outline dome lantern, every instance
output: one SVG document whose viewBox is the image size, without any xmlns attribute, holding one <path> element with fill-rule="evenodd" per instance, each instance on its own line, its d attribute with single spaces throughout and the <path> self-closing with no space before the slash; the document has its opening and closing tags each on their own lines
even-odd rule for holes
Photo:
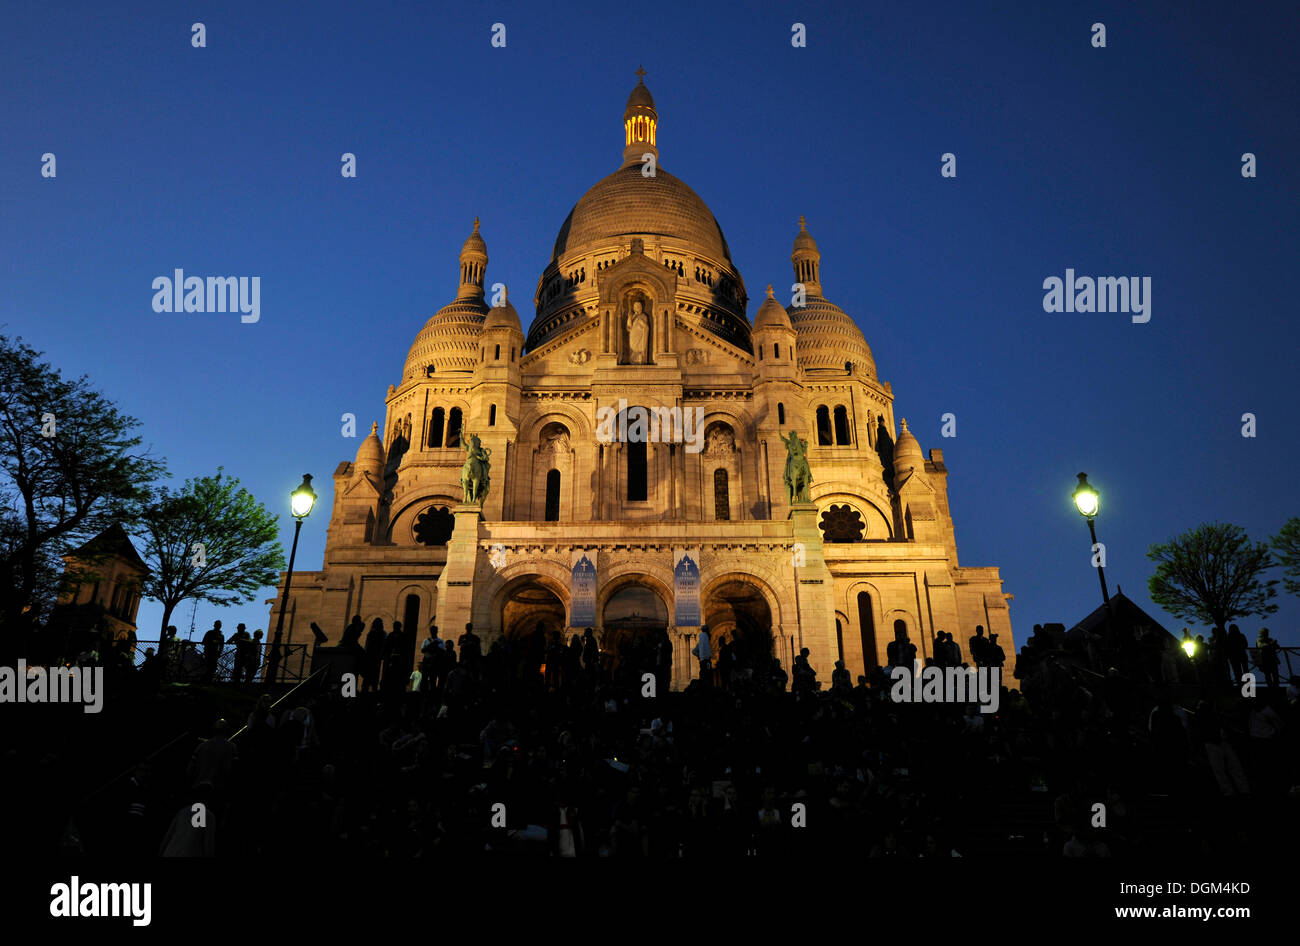
<svg viewBox="0 0 1300 946">
<path fill-rule="evenodd" d="M 821 295 L 820 272 L 820 254 L 816 243 L 807 230 L 804 216 L 799 217 L 800 232 L 795 239 L 791 258 L 796 281 L 803 284 L 808 295 Z"/>
<path fill-rule="evenodd" d="M 642 163 L 644 154 L 652 154 L 657 165 L 658 159 L 657 142 L 657 114 L 653 99 L 643 80 L 645 69 L 638 67 L 638 83 L 630 94 L 623 118 L 625 143 L 623 167 Z"/>
<path fill-rule="evenodd" d="M 485 272 L 488 259 L 485 242 L 479 232 L 480 221 L 477 216 L 474 220 L 473 231 L 464 244 L 459 256 L 460 270 L 460 280 L 457 297 L 458 302 L 482 297 L 484 293 Z"/>
</svg>

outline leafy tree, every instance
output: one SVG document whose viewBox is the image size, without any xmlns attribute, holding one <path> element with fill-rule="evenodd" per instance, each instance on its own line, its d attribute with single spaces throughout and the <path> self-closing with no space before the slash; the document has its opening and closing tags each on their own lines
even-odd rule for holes
<svg viewBox="0 0 1300 946">
<path fill-rule="evenodd" d="M 1300 594 L 1300 517 L 1292 517 L 1284 523 L 1278 534 L 1272 538 L 1272 546 L 1277 555 L 1278 563 L 1283 568 L 1283 584 L 1286 591 L 1291 594 Z"/>
<path fill-rule="evenodd" d="M 1201 525 L 1178 536 L 1168 543 L 1152 545 L 1146 556 L 1158 565 L 1147 583 L 1153 602 L 1180 618 L 1224 628 L 1233 618 L 1276 613 L 1278 606 L 1269 601 L 1276 596 L 1276 580 L 1263 581 L 1261 575 L 1274 565 L 1267 543 L 1252 544 L 1243 528 L 1230 524 L 1214 523 Z"/>
<path fill-rule="evenodd" d="M 221 467 L 215 476 L 188 479 L 179 491 L 163 487 L 144 515 L 145 549 L 143 556 L 151 571 L 145 582 L 145 594 L 163 605 L 162 629 L 164 633 L 177 606 L 184 600 L 195 599 L 223 606 L 240 603 L 267 585 L 273 585 L 286 562 L 278 538 L 278 520 L 233 478 L 224 476 Z"/>
<path fill-rule="evenodd" d="M 165 473 L 164 464 L 138 449 L 143 441 L 133 433 L 139 424 L 92 387 L 85 376 L 70 381 L 20 339 L 0 336 L 0 626 L 6 631 L 33 624 L 45 613 L 59 585 L 63 555 L 117 522 L 129 531 L 138 521 L 154 480 Z"/>
</svg>

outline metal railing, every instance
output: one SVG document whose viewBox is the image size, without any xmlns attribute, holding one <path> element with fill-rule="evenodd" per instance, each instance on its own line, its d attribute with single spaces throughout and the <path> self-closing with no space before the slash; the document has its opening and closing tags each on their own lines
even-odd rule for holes
<svg viewBox="0 0 1300 946">
<path fill-rule="evenodd" d="M 280 659 L 274 681 L 266 681 L 272 645 L 264 643 L 223 644 L 214 667 L 210 672 L 204 646 L 199 642 L 178 639 L 170 644 L 164 659 L 163 679 L 170 682 L 256 682 L 301 683 L 310 674 L 310 655 L 306 643 L 280 645 Z M 138 669 L 144 664 L 146 649 L 153 648 L 156 655 L 161 653 L 161 642 L 156 640 L 138 640 L 132 654 L 134 666 Z"/>
</svg>

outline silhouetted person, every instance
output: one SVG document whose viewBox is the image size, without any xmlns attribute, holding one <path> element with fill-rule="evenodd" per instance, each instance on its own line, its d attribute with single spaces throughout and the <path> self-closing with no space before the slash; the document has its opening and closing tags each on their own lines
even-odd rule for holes
<svg viewBox="0 0 1300 946">
<path fill-rule="evenodd" d="M 461 662 L 474 666 L 480 661 L 482 655 L 480 638 L 473 631 L 473 626 L 470 622 L 465 624 L 465 631 L 459 638 L 457 642 Z"/>
<path fill-rule="evenodd" d="M 699 659 L 699 678 L 702 686 L 709 687 L 713 686 L 712 659 L 712 652 L 708 625 L 701 625 L 697 642 L 691 653 Z"/>
<path fill-rule="evenodd" d="M 344 630 L 338 646 L 349 649 L 361 648 L 362 636 L 365 632 L 364 622 L 359 614 L 354 616 Z"/>
<path fill-rule="evenodd" d="M 596 674 L 599 670 L 599 646 L 594 636 L 594 629 L 588 626 L 584 631 L 582 639 L 583 668 L 588 674 Z"/>
<path fill-rule="evenodd" d="M 245 624 L 239 623 L 236 631 L 231 640 L 235 647 L 235 654 L 232 681 L 237 684 L 245 682 L 245 675 L 249 661 L 249 650 L 253 643 L 252 638 L 247 631 Z"/>
<path fill-rule="evenodd" d="M 1234 683 L 1239 684 L 1247 671 L 1248 667 L 1248 640 L 1236 624 L 1230 624 L 1227 639 L 1227 656 L 1230 664 Z"/>
<path fill-rule="evenodd" d="M 560 631 L 552 632 L 551 640 L 547 647 L 545 655 L 545 675 L 546 685 L 549 690 L 558 690 L 560 685 L 564 657 L 566 649 Z"/>
<path fill-rule="evenodd" d="M 221 631 L 221 621 L 217 620 L 210 630 L 205 633 L 201 641 L 203 650 L 203 682 L 210 682 L 214 679 L 225 642 L 225 638 Z"/>
<path fill-rule="evenodd" d="M 403 691 L 408 678 L 407 664 L 409 660 L 409 647 L 406 633 L 400 621 L 393 621 L 393 629 L 385 641 L 381 690 L 398 693 Z"/>
<path fill-rule="evenodd" d="M 364 647 L 364 659 L 362 665 L 363 691 L 375 691 L 380 683 L 387 650 L 386 644 L 388 637 L 381 618 L 375 618 L 366 637 Z"/>
<path fill-rule="evenodd" d="M 846 668 L 843 660 L 837 660 L 834 665 L 834 669 L 831 676 L 831 687 L 832 691 L 840 695 L 848 695 L 852 689 L 852 681 L 851 674 Z"/>
<path fill-rule="evenodd" d="M 987 640 L 984 636 L 984 629 L 982 625 L 977 625 L 975 634 L 970 637 L 968 643 L 968 652 L 973 663 L 978 667 L 986 666 L 989 662 L 986 653 Z"/>
<path fill-rule="evenodd" d="M 1264 675 L 1268 686 L 1275 688 L 1280 688 L 1279 668 L 1279 658 L 1280 646 L 1276 640 L 1270 637 L 1268 628 L 1261 628 L 1256 643 L 1256 662 L 1259 668 Z"/>
</svg>

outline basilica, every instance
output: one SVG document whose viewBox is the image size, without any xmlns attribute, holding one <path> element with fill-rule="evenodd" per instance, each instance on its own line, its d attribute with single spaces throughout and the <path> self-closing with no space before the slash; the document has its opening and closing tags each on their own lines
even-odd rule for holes
<svg viewBox="0 0 1300 946">
<path fill-rule="evenodd" d="M 460 253 L 456 295 L 417 331 L 396 384 L 388 386 L 383 420 L 337 470 L 323 567 L 293 575 L 285 621 L 289 641 L 305 641 L 313 621 L 336 643 L 352 615 L 399 622 L 422 640 L 432 624 L 454 641 L 471 622 L 486 649 L 499 638 L 522 643 L 594 629 L 602 651 L 614 654 L 628 639 L 666 633 L 673 647 L 672 685 L 680 689 L 699 673 L 691 652 L 703 623 L 753 667 L 777 658 L 786 670 L 804 647 L 824 687 L 839 659 L 854 677 L 886 662 L 887 644 L 905 634 L 928 657 L 938 631 L 949 631 L 962 647 L 981 625 L 1015 662 L 1008 603 L 997 567 L 959 566 L 942 452 L 923 450 L 904 419 L 896 420 L 891 385 L 880 380 L 871 349 L 854 319 L 825 296 L 818 245 L 801 217 L 792 247 L 794 297 L 786 307 L 768 285 L 750 318 L 748 293 L 717 220 L 697 193 L 659 164 L 656 103 L 640 78 L 624 111 L 622 164 L 583 194 L 559 228 L 552 255 L 540 274 L 526 330 L 506 288 L 488 280 L 488 248 L 477 219 Z M 280 617 L 278 593 L 269 620 Z"/>
</svg>

